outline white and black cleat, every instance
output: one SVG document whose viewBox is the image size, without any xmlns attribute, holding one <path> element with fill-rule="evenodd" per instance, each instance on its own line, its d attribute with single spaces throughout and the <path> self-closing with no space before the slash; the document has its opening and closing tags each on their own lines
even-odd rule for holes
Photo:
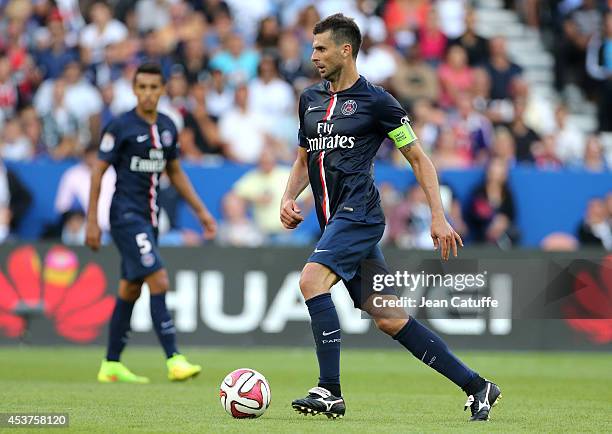
<svg viewBox="0 0 612 434">
<path fill-rule="evenodd" d="M 292 402 L 292 406 L 296 412 L 306 415 L 315 415 L 322 414 L 331 419 L 338 419 L 343 418 L 345 411 L 345 403 L 343 398 L 332 395 L 327 389 L 320 387 L 314 387 L 308 391 L 308 394 L 305 398 L 297 399 Z"/>
<path fill-rule="evenodd" d="M 469 396 L 464 408 L 464 412 L 469 407 L 472 415 L 469 421 L 485 421 L 489 420 L 490 413 L 493 406 L 494 406 L 500 401 L 502 397 L 500 388 L 495 383 L 485 380 L 485 387 L 475 394 Z"/>
</svg>

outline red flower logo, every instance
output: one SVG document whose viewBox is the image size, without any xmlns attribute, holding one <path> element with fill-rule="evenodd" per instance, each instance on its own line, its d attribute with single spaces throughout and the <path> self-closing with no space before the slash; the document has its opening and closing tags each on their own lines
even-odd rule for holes
<svg viewBox="0 0 612 434">
<path fill-rule="evenodd" d="M 599 279 L 594 278 L 589 272 L 584 270 L 578 273 L 574 281 L 574 298 L 575 302 L 565 307 L 566 322 L 575 330 L 587 334 L 590 340 L 599 344 L 604 344 L 612 341 L 612 255 L 608 255 L 602 259 L 599 269 Z"/>
<path fill-rule="evenodd" d="M 45 316 L 53 321 L 58 334 L 71 341 L 83 343 L 92 341 L 99 335 L 101 326 L 108 321 L 114 307 L 114 297 L 105 295 L 106 279 L 103 271 L 98 264 L 89 264 L 78 274 L 79 262 L 76 253 L 62 246 L 57 246 L 50 249 L 46 255 L 42 267 L 40 257 L 32 245 L 18 248 L 9 255 L 7 266 L 7 278 L 0 270 L 0 331 L 9 337 L 18 337 L 24 333 L 26 325 L 24 319 L 18 313 L 28 309 L 40 309 Z"/>
</svg>

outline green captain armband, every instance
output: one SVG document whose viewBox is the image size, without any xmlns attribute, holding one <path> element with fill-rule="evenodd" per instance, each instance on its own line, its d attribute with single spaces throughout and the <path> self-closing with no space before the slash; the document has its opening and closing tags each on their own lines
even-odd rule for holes
<svg viewBox="0 0 612 434">
<path fill-rule="evenodd" d="M 388 133 L 389 138 L 395 143 L 396 148 L 401 148 L 414 142 L 417 138 L 413 130 L 408 122 L 406 122 L 401 125 Z"/>
</svg>

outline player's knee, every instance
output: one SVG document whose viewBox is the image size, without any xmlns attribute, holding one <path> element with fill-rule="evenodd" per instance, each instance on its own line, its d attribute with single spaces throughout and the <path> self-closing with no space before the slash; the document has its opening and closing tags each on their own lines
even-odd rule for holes
<svg viewBox="0 0 612 434">
<path fill-rule="evenodd" d="M 165 269 L 162 269 L 152 275 L 146 279 L 149 289 L 152 294 L 160 294 L 166 292 L 169 288 L 169 280 L 168 275 Z"/>
<path fill-rule="evenodd" d="M 134 302 L 138 299 L 141 294 L 141 287 L 133 285 L 131 286 L 119 287 L 119 296 L 122 300 L 130 302 Z"/>
<path fill-rule="evenodd" d="M 394 336 L 403 328 L 407 321 L 407 319 L 397 318 L 375 318 L 374 320 L 376 325 L 378 329 L 387 334 L 391 336 Z"/>
</svg>

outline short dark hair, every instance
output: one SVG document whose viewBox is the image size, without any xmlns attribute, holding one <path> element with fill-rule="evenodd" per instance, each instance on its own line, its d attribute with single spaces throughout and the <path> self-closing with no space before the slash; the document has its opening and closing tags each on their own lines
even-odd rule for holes
<svg viewBox="0 0 612 434">
<path fill-rule="evenodd" d="M 341 13 L 336 13 L 338 14 L 331 15 L 316 23 L 313 29 L 313 34 L 320 34 L 330 30 L 332 38 L 337 45 L 348 43 L 351 45 L 353 58 L 356 58 L 362 42 L 362 37 L 359 28 L 353 19 L 345 16 Z"/>
<path fill-rule="evenodd" d="M 165 83 L 165 79 L 162 72 L 160 65 L 156 63 L 152 62 L 146 62 L 139 65 L 134 75 L 134 83 L 136 80 L 136 78 L 139 73 L 152 74 L 158 75 L 161 77 L 162 83 Z"/>
</svg>

